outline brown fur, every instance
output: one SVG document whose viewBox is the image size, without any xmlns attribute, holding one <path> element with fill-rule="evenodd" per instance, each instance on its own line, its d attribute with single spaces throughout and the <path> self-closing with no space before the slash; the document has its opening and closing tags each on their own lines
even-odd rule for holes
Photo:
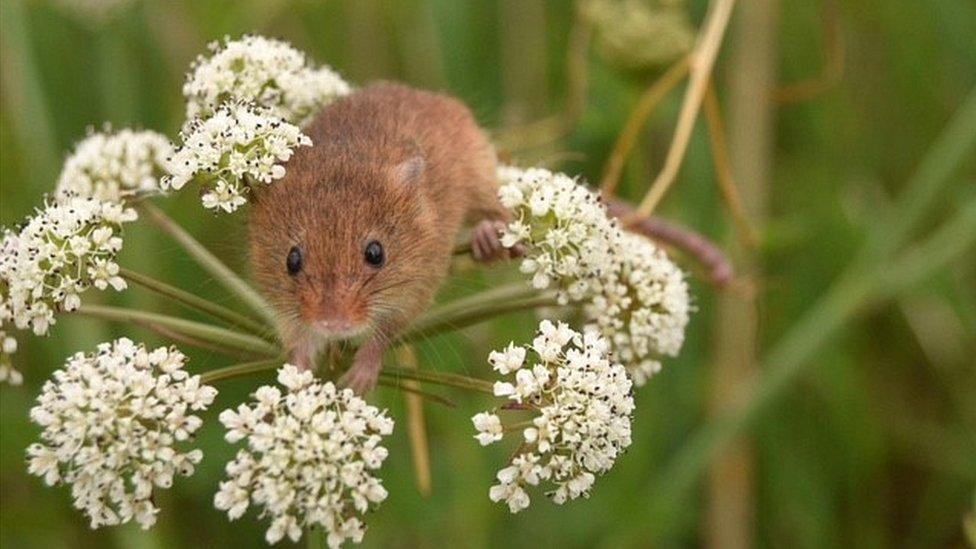
<svg viewBox="0 0 976 549">
<path fill-rule="evenodd" d="M 370 328 L 386 341 L 427 307 L 450 266 L 451 250 L 463 223 L 485 219 L 502 219 L 506 215 L 497 198 L 494 150 L 466 107 L 454 99 L 393 84 L 378 84 L 357 92 L 327 107 L 306 130 L 314 146 L 299 149 L 288 164 L 285 178 L 259 190 L 250 217 L 251 260 L 256 279 L 279 316 L 282 334 L 291 350 L 312 344 L 311 323 L 323 317 L 341 317 Z M 363 253 L 369 240 L 382 242 L 387 260 L 379 270 L 365 264 Z M 304 263 L 301 272 L 292 277 L 286 270 L 286 257 L 292 245 L 301 247 Z M 411 181 L 411 159 L 422 158 L 423 170 Z"/>
</svg>

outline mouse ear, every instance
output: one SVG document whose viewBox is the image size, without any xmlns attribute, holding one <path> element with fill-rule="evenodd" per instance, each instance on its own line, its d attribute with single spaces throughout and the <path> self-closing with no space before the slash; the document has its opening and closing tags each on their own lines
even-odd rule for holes
<svg viewBox="0 0 976 549">
<path fill-rule="evenodd" d="M 417 185 L 421 181 L 426 165 L 425 159 L 421 156 L 415 155 L 399 163 L 393 170 L 395 180 L 405 185 Z"/>
</svg>

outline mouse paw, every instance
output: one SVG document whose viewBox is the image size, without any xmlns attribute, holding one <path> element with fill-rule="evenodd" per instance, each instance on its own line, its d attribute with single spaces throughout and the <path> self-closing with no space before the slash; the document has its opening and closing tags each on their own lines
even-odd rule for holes
<svg viewBox="0 0 976 549">
<path fill-rule="evenodd" d="M 507 225 L 501 220 L 483 220 L 476 225 L 472 233 L 472 254 L 475 260 L 488 263 L 501 259 L 507 259 L 521 256 L 521 246 L 517 246 L 510 249 L 505 248 L 501 242 L 500 235 Z"/>
<path fill-rule="evenodd" d="M 372 345 L 368 344 L 357 352 L 352 365 L 338 380 L 339 386 L 350 388 L 358 395 L 362 396 L 367 394 L 376 386 L 382 367 L 382 349 L 374 349 Z"/>
</svg>

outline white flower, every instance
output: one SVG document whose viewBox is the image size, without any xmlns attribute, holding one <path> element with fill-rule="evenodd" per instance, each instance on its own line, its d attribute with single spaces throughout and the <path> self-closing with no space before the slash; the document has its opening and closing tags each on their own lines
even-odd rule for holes
<svg viewBox="0 0 976 549">
<path fill-rule="evenodd" d="M 216 41 L 209 45 L 210 56 L 200 56 L 194 62 L 183 89 L 187 102 L 187 118 L 208 117 L 216 111 L 220 104 L 229 100 L 249 101 L 270 109 L 276 116 L 299 126 L 306 124 L 321 108 L 351 91 L 350 86 L 337 74 L 326 66 L 314 68 L 304 54 L 285 42 L 258 36 L 244 36 L 236 41 L 225 38 L 223 45 Z"/>
<path fill-rule="evenodd" d="M 145 529 L 154 524 L 159 509 L 154 505 L 153 490 L 170 488 L 175 475 L 190 476 L 202 458 L 200 449 L 185 450 L 180 443 L 192 439 L 202 420 L 190 412 L 204 411 L 212 402 L 217 390 L 201 384 L 199 376 L 190 376 L 182 369 L 186 358 L 174 348 L 159 348 L 151 352 L 125 338 L 99 345 L 95 354 L 77 353 L 46 382 L 30 414 L 32 421 L 42 427 L 41 442 L 33 444 L 27 450 L 30 473 L 42 477 L 48 485 L 70 484 L 75 507 L 86 513 L 93 528 L 136 521 Z"/>
<path fill-rule="evenodd" d="M 608 216 L 597 195 L 566 175 L 538 168 L 525 169 L 503 166 L 497 171 L 501 184 L 498 197 L 512 212 L 513 220 L 502 234 L 501 243 L 508 248 L 521 244 L 526 249 L 520 271 L 532 276 L 532 285 L 540 290 L 555 285 L 559 290 L 559 298 L 563 303 L 585 299 L 591 292 L 593 280 L 602 276 L 614 267 L 620 233 L 615 221 Z"/>
<path fill-rule="evenodd" d="M 151 131 L 135 131 L 124 129 L 117 132 L 93 132 L 77 144 L 75 150 L 66 160 L 58 179 L 55 193 L 59 200 L 67 196 L 92 197 L 102 201 L 120 202 L 126 197 L 136 193 L 145 194 L 160 191 L 159 180 L 165 172 L 166 159 L 173 153 L 172 145 L 165 136 Z"/>
<path fill-rule="evenodd" d="M 662 368 L 658 359 L 662 356 L 677 356 L 682 346 L 691 310 L 689 291 L 682 271 L 668 259 L 666 254 L 647 239 L 627 232 L 622 238 L 622 249 L 627 252 L 619 254 L 619 267 L 610 272 L 599 282 L 596 296 L 584 307 L 590 325 L 610 341 L 617 359 L 627 367 L 637 385 L 642 386 L 646 380 Z"/>
<path fill-rule="evenodd" d="M 37 336 L 46 334 L 53 323 L 56 310 L 72 311 L 81 305 L 80 294 L 93 285 L 100 289 L 110 286 L 117 290 L 125 289 L 126 283 L 119 275 L 115 259 L 122 246 L 121 225 L 136 219 L 135 211 L 113 202 L 101 202 L 92 198 L 67 197 L 58 203 L 48 204 L 27 221 L 18 234 L 5 236 L 0 261 L 0 279 L 5 280 L 7 296 L 4 306 L 16 326 L 21 329 L 31 328 Z"/>
<path fill-rule="evenodd" d="M 21 373 L 14 368 L 12 361 L 12 356 L 16 353 L 18 345 L 16 339 L 4 330 L 0 328 L 0 382 L 6 381 L 13 385 L 20 385 L 23 379 Z"/>
<path fill-rule="evenodd" d="M 502 425 L 498 416 L 494 414 L 482 413 L 477 413 L 472 419 L 475 429 L 480 433 L 474 437 L 480 442 L 483 447 L 502 439 L 503 435 Z"/>
<path fill-rule="evenodd" d="M 383 412 L 367 404 L 348 389 L 339 390 L 332 383 L 316 381 L 311 373 L 286 364 L 279 370 L 278 381 L 287 391 L 284 395 L 277 387 L 265 386 L 255 391 L 254 402 L 220 413 L 220 420 L 227 429 L 226 439 L 230 442 L 245 440 L 247 444 L 226 467 L 227 480 L 221 483 L 213 503 L 233 520 L 242 516 L 250 504 L 261 507 L 260 518 L 268 517 L 272 521 L 265 535 L 268 543 L 275 543 L 285 537 L 298 542 L 304 528 L 318 526 L 325 530 L 329 547 L 337 547 L 347 540 L 360 542 L 366 530 L 359 516 L 387 498 L 387 492 L 373 473 L 380 468 L 388 453 L 380 444 L 384 436 L 391 434 L 394 424 Z"/>
<path fill-rule="evenodd" d="M 496 474 L 498 483 L 489 490 L 490 500 L 497 502 L 505 501 L 513 514 L 529 506 L 530 500 L 527 488 L 546 482 L 554 487 L 548 494 L 558 504 L 587 494 L 596 476 L 609 470 L 621 452 L 631 444 L 631 420 L 634 404 L 631 394 L 632 383 L 622 365 L 611 362 L 609 343 L 595 332 L 580 334 L 562 323 L 543 321 L 531 346 L 523 348 L 535 355 L 535 359 L 513 370 L 514 382 L 496 382 L 495 395 L 509 398 L 517 408 L 532 410 L 537 414 L 523 431 L 520 449 L 511 463 Z M 471 418 L 479 434 L 475 437 L 484 445 L 502 439 L 504 432 L 500 419 L 495 415 L 484 411 Z"/>
<path fill-rule="evenodd" d="M 244 196 L 250 184 L 262 183 L 268 184 L 284 176 L 285 170 L 281 163 L 288 161 L 297 146 L 311 146 L 311 140 L 294 125 L 283 121 L 268 110 L 249 103 L 232 102 L 222 104 L 210 117 L 193 119 L 181 131 L 182 144 L 168 161 L 171 174 L 162 179 L 163 188 L 180 189 L 190 181 L 195 180 L 210 186 L 203 197 L 203 205 L 209 209 L 219 208 L 232 213 L 247 201 Z"/>
</svg>

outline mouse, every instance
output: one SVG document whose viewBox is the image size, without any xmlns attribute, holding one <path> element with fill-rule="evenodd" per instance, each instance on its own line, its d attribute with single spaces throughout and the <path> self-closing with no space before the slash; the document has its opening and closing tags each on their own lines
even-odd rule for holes
<svg viewBox="0 0 976 549">
<path fill-rule="evenodd" d="M 314 144 L 297 150 L 287 164 L 285 177 L 269 185 L 254 185 L 248 223 L 251 267 L 256 283 L 274 311 L 280 336 L 293 364 L 304 370 L 312 369 L 330 341 L 355 339 L 361 342 L 340 382 L 362 396 L 376 386 L 386 348 L 432 301 L 438 287 L 447 276 L 455 243 L 465 230 L 471 230 L 471 253 L 476 261 L 491 262 L 515 255 L 501 244 L 499 235 L 511 215 L 499 201 L 495 150 L 468 108 L 456 98 L 395 83 L 376 83 L 328 104 L 304 130 Z"/>
</svg>

